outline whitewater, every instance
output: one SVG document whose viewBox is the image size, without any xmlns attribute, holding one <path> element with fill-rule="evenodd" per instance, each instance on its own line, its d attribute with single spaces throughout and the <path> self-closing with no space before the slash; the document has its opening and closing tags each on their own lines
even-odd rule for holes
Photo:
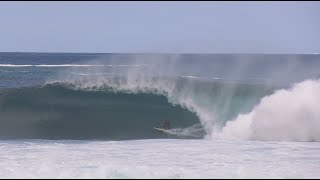
<svg viewBox="0 0 320 180">
<path fill-rule="evenodd" d="M 7 178 L 186 178 L 319 178 L 320 160 L 320 83 L 318 72 L 320 66 L 319 55 L 252 55 L 242 54 L 192 55 L 162 54 L 158 55 L 142 54 L 13 54 L 0 54 L 0 177 Z M 167 133 L 162 133 L 152 128 L 161 126 L 162 120 L 170 120 L 172 127 Z"/>
<path fill-rule="evenodd" d="M 25 141 L 10 141 L 0 142 L 0 156 L 1 160 L 0 172 L 1 178 L 91 178 L 199 178 L 318 178 L 320 174 L 319 169 L 319 160 L 320 156 L 319 143 L 292 143 L 266 142 L 234 141 L 189 140 L 149 140 L 127 141 L 42 141 L 29 140 Z"/>
</svg>

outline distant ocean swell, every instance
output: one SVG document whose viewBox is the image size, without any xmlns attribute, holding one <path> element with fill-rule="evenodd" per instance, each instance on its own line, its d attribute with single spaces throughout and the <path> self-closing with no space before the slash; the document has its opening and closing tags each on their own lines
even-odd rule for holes
<svg viewBox="0 0 320 180">
<path fill-rule="evenodd" d="M 111 65 L 95 64 L 41 64 L 37 65 L 27 64 L 18 64 L 20 65 L 14 64 L 0 64 L 0 67 L 12 67 L 16 68 L 21 67 L 116 67 L 114 66 L 123 67 L 133 67 L 146 66 L 146 64 L 135 64 L 131 65 L 123 64 L 115 65 L 109 64 Z"/>
</svg>

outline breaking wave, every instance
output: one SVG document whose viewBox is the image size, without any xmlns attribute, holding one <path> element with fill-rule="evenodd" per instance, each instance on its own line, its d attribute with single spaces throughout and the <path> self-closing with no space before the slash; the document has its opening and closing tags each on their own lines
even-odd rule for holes
<svg viewBox="0 0 320 180">
<path fill-rule="evenodd" d="M 221 133 L 214 133 L 212 136 L 224 139 L 241 140 L 252 140 L 275 141 L 320 141 L 320 112 L 319 108 L 320 104 L 320 80 L 306 80 L 306 81 L 296 84 L 291 89 L 282 89 L 278 90 L 273 94 L 262 98 L 260 103 L 254 107 L 250 113 L 240 115 L 232 121 L 229 121 L 223 129 Z"/>
</svg>

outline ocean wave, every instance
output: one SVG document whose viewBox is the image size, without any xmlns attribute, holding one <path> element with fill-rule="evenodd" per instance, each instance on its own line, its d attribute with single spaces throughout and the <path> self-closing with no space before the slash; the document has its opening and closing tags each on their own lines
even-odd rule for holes
<svg viewBox="0 0 320 180">
<path fill-rule="evenodd" d="M 135 139 L 164 138 L 168 136 L 152 130 L 163 120 L 168 118 L 175 126 L 170 133 L 176 138 L 186 138 L 182 136 L 195 124 L 200 124 L 202 128 L 202 137 L 213 139 L 251 140 L 284 141 L 320 141 L 319 124 L 320 114 L 316 108 L 320 105 L 318 101 L 320 80 L 308 80 L 297 84 L 290 88 L 280 88 L 267 85 L 239 83 L 226 83 L 222 81 L 203 81 L 198 78 L 173 78 L 140 76 L 130 74 L 126 77 L 111 76 L 107 78 L 104 74 L 94 76 L 90 75 L 67 77 L 59 80 L 49 81 L 42 87 L 36 87 L 5 89 L 0 89 L 0 138 L 33 138 L 56 139 Z"/>
<path fill-rule="evenodd" d="M 87 91 L 91 92 L 108 90 L 117 93 L 124 93 L 137 95 L 146 93 L 165 97 L 170 104 L 174 106 L 179 106 L 189 111 L 197 116 L 207 135 L 225 125 L 226 121 L 237 115 L 241 112 L 249 112 L 255 104 L 264 96 L 268 94 L 271 94 L 274 88 L 261 85 L 235 84 L 226 84 L 222 82 L 199 81 L 198 79 L 188 78 L 174 78 L 152 77 L 128 76 L 130 77 L 113 77 L 109 78 L 103 77 L 88 77 L 86 76 L 82 78 L 78 77 L 74 79 L 55 80 L 47 83 L 47 85 L 61 85 L 76 90 Z"/>
<path fill-rule="evenodd" d="M 267 85 L 242 83 L 232 83 L 200 81 L 196 78 L 174 79 L 169 79 L 134 76 L 121 79 L 94 78 L 90 80 L 78 80 L 74 81 L 66 80 L 70 83 L 77 89 L 88 90 L 90 91 L 103 89 L 107 87 L 112 89 L 115 92 L 123 92 L 136 94 L 143 93 L 148 93 L 161 95 L 167 98 L 169 103 L 173 105 L 178 105 L 187 110 L 193 113 L 197 116 L 207 135 L 206 138 L 220 139 L 278 141 L 320 141 L 320 112 L 316 109 L 320 105 L 318 101 L 320 92 L 320 80 L 308 80 L 295 84 L 292 88 L 288 87 L 279 88 Z"/>
</svg>

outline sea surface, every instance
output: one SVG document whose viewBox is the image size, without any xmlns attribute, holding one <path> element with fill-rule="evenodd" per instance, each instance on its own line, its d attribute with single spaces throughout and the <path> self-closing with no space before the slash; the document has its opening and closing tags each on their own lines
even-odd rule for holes
<svg viewBox="0 0 320 180">
<path fill-rule="evenodd" d="M 109 53 L 104 54 L 74 53 L 0 53 L 0 178 L 7 178 L 240 178 L 320 178 L 320 55 L 316 54 L 144 54 Z M 164 120 L 170 121 L 171 128 L 164 133 L 153 128 L 161 126 Z"/>
</svg>

